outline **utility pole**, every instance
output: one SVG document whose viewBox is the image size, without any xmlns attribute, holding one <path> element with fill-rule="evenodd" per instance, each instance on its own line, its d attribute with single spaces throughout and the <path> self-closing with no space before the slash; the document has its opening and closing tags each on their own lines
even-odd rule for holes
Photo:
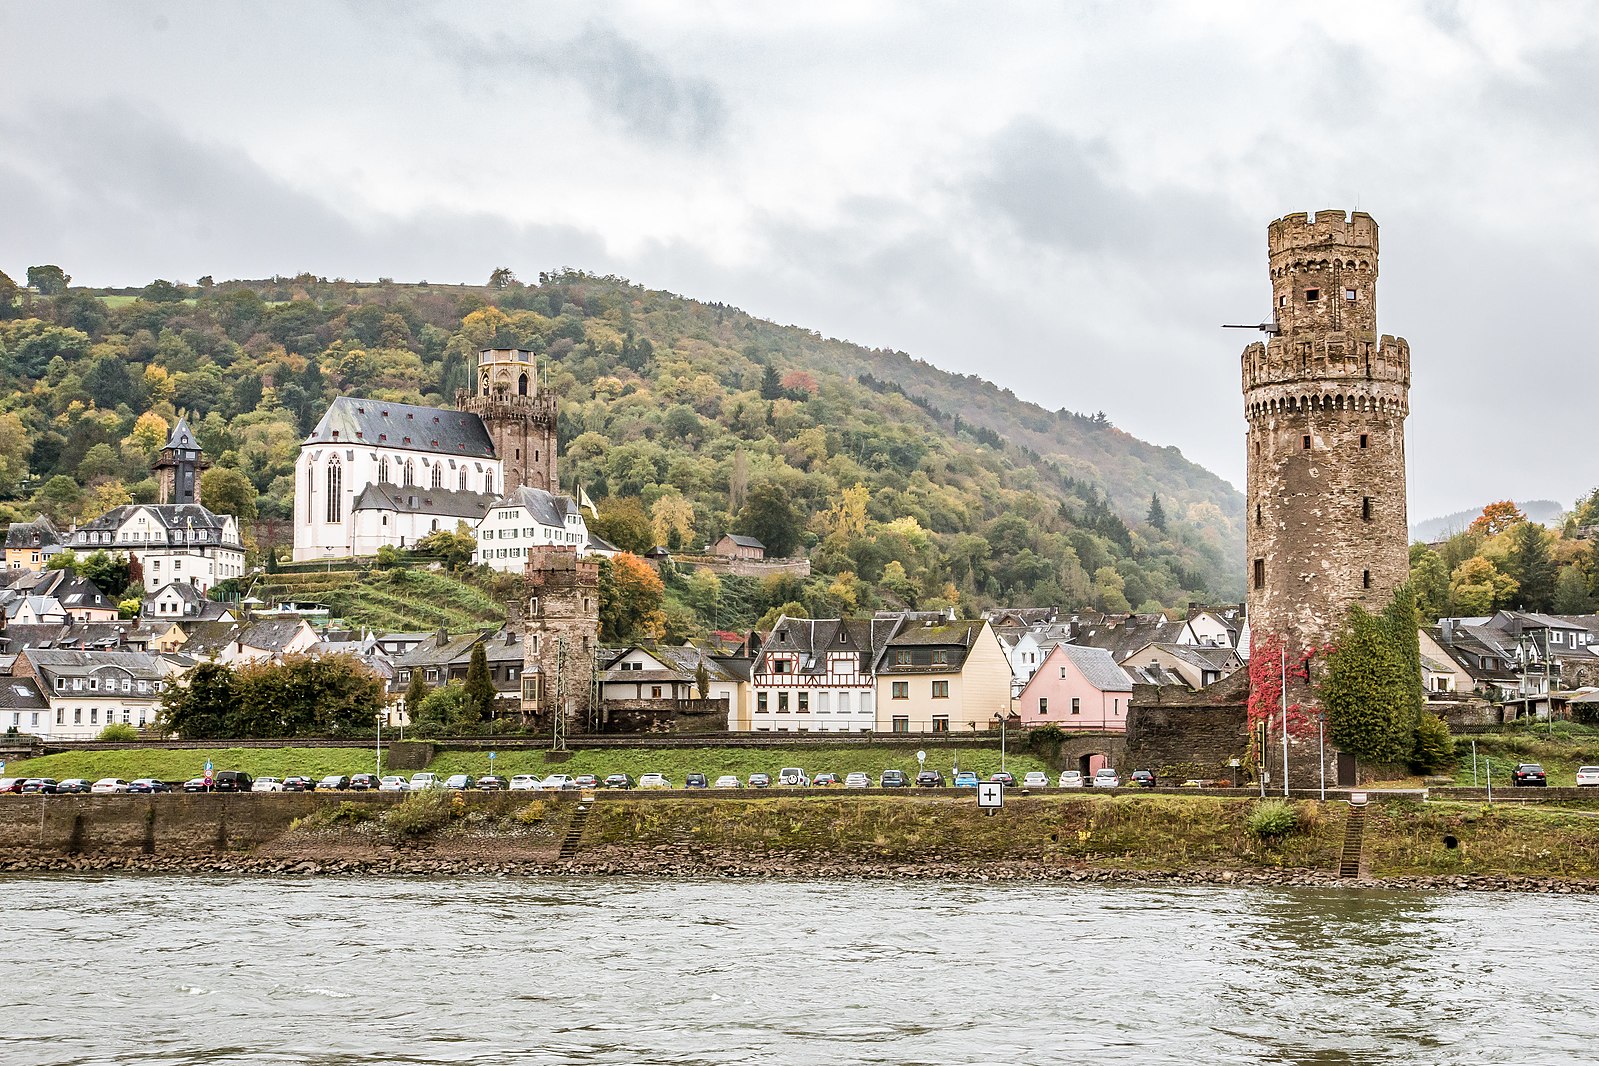
<svg viewBox="0 0 1599 1066">
<path fill-rule="evenodd" d="M 1288 764 L 1289 754 L 1287 690 L 1286 657 L 1286 643 L 1281 650 L 1281 685 L 1283 770 L 1283 794 L 1285 798 L 1289 796 Z"/>
<path fill-rule="evenodd" d="M 556 640 L 555 682 L 553 698 L 547 701 L 552 713 L 552 751 L 563 752 L 567 750 L 566 739 L 566 710 L 564 696 L 563 672 L 566 655 L 566 639 L 563 635 Z"/>
</svg>

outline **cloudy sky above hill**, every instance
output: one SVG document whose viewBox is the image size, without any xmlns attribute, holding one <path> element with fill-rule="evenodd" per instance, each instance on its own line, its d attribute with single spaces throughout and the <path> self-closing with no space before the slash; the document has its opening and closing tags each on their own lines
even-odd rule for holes
<svg viewBox="0 0 1599 1066">
<path fill-rule="evenodd" d="M 1599 7 L 1584 3 L 1105 4 L 331 4 L 60 4 L 0 6 L 0 59 L 11 97 L 0 113 L 0 267 L 19 279 L 29 263 L 58 262 L 82 284 L 114 285 L 301 272 L 366 279 L 478 281 L 503 264 L 525 277 L 565 265 L 628 278 L 865 344 L 901 349 L 952 371 L 979 374 L 1049 408 L 1095 411 L 1242 484 L 1244 459 L 1238 352 L 1254 336 L 1217 327 L 1269 315 L 1264 226 L 1288 211 L 1359 206 L 1383 226 L 1380 329 L 1407 337 L 1414 353 L 1409 488 L 1415 520 L 1505 497 L 1571 500 L 1597 482 L 1592 411 L 1596 366 L 1581 315 L 1599 286 Z"/>
</svg>

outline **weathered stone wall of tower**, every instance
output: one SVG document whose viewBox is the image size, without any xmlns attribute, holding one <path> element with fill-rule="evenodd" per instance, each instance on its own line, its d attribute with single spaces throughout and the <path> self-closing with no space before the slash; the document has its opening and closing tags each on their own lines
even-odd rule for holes
<svg viewBox="0 0 1599 1066">
<path fill-rule="evenodd" d="M 483 421 L 503 466 L 506 494 L 524 485 L 553 492 L 560 491 L 556 463 L 557 439 L 557 402 L 554 394 L 543 390 L 538 385 L 536 356 L 530 352 L 512 349 L 481 351 L 474 390 L 458 390 L 456 398 L 457 409 L 478 415 Z"/>
<path fill-rule="evenodd" d="M 564 709 L 570 728 L 583 729 L 589 718 L 599 636 L 599 564 L 595 558 L 579 558 L 573 546 L 550 545 L 531 547 L 524 577 L 524 603 L 520 619 L 524 637 L 524 715 L 536 715 L 543 723 Z"/>
<path fill-rule="evenodd" d="M 1353 603 L 1379 611 L 1408 576 L 1408 536 L 1404 442 L 1410 375 L 1410 352 L 1404 340 L 1376 334 L 1377 224 L 1363 212 L 1319 211 L 1312 216 L 1289 215 L 1270 224 L 1268 238 L 1274 309 L 1280 332 L 1267 342 L 1248 345 L 1242 356 L 1242 379 L 1248 428 L 1248 604 L 1252 634 L 1281 637 L 1292 652 L 1324 645 L 1341 627 Z"/>
</svg>

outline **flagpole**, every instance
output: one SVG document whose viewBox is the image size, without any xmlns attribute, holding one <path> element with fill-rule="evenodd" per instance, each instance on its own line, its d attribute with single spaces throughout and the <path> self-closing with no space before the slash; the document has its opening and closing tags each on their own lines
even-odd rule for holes
<svg viewBox="0 0 1599 1066">
<path fill-rule="evenodd" d="M 1281 649 L 1281 690 L 1283 735 L 1282 739 L 1283 751 L 1283 793 L 1284 797 L 1289 797 L 1288 764 L 1289 754 L 1287 688 L 1286 661 L 1286 642 Z"/>
</svg>

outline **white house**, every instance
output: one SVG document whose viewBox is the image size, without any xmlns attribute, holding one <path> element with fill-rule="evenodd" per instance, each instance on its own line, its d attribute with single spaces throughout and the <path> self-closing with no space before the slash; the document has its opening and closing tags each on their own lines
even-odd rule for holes
<svg viewBox="0 0 1599 1066">
<path fill-rule="evenodd" d="M 900 617 L 858 620 L 782 618 L 776 622 L 752 669 L 753 709 L 748 717 L 729 722 L 730 730 L 769 732 L 872 732 L 876 725 L 876 663 L 883 647 L 900 625 Z"/>
<path fill-rule="evenodd" d="M 91 740 L 107 725 L 120 723 L 141 728 L 155 723 L 165 685 L 178 669 L 155 654 L 141 652 L 79 651 L 29 648 L 18 655 L 12 671 L 17 677 L 32 679 L 50 706 L 38 735 L 52 739 Z M 19 731 L 36 732 L 32 728 L 19 724 Z"/>
<path fill-rule="evenodd" d="M 579 557 L 588 554 L 598 539 L 590 536 L 579 504 L 571 497 L 524 485 L 496 500 L 476 528 L 477 549 L 473 561 L 506 571 L 524 570 L 530 546 L 554 544 L 574 546 Z"/>
<path fill-rule="evenodd" d="M 504 487 L 503 468 L 483 419 L 472 413 L 355 397 L 338 397 L 302 444 L 295 474 L 294 560 L 298 561 L 374 554 L 383 545 L 407 547 L 436 529 L 454 530 L 459 520 L 475 526 Z"/>
<path fill-rule="evenodd" d="M 245 557 L 236 519 L 230 515 L 217 515 L 200 504 L 146 504 L 119 506 L 71 533 L 69 546 L 80 555 L 96 551 L 121 552 L 139 560 L 147 593 L 155 593 L 174 581 L 192 585 L 202 593 L 221 582 L 244 575 Z"/>
</svg>

